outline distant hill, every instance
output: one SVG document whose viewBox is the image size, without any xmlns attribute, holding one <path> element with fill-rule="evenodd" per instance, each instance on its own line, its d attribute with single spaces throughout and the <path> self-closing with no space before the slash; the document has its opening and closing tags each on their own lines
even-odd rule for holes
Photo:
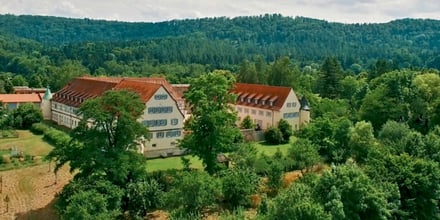
<svg viewBox="0 0 440 220">
<path fill-rule="evenodd" d="M 282 56 L 286 55 L 300 62 L 319 61 L 328 56 L 336 56 L 345 68 L 355 64 L 367 65 L 380 58 L 391 59 L 403 67 L 415 66 L 440 68 L 440 21 L 425 19 L 404 19 L 381 24 L 349 24 L 335 23 L 315 19 L 300 17 L 292 18 L 275 14 L 258 16 L 230 18 L 225 17 L 184 20 L 176 20 L 154 23 L 136 23 L 83 19 L 61 18 L 57 17 L 0 15 L 0 33 L 33 40 L 45 45 L 62 48 L 66 57 L 71 58 L 79 57 L 76 53 L 89 42 L 97 43 L 108 52 L 115 47 L 124 48 L 137 51 L 150 59 L 160 62 L 167 62 L 211 64 L 215 67 L 223 67 L 229 65 L 237 65 L 245 59 L 251 59 L 257 55 L 262 55 L 266 60 L 270 61 Z"/>
</svg>

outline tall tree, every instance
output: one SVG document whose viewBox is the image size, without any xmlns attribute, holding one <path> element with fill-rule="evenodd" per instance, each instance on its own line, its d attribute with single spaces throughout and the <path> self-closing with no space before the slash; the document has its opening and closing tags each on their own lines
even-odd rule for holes
<svg viewBox="0 0 440 220">
<path fill-rule="evenodd" d="M 322 97 L 331 98 L 335 98 L 339 96 L 340 90 L 339 80 L 342 78 L 342 71 L 341 66 L 338 60 L 334 57 L 330 57 L 326 58 L 321 68 L 320 75 L 320 77 L 318 81 L 319 91 Z"/>
<path fill-rule="evenodd" d="M 291 68 L 291 62 L 289 58 L 290 57 L 285 56 L 276 60 L 270 68 L 268 76 L 268 82 L 270 85 L 277 86 L 286 86 L 291 87 L 293 84 L 294 78 L 294 74 Z"/>
<path fill-rule="evenodd" d="M 249 83 L 254 84 L 259 83 L 259 81 L 255 65 L 247 60 L 244 60 L 240 65 L 237 76 L 237 81 L 243 83 Z"/>
<path fill-rule="evenodd" d="M 145 106 L 142 102 L 138 94 L 124 90 L 106 91 L 101 97 L 86 100 L 80 107 L 79 112 L 82 118 L 78 126 L 71 132 L 72 140 L 68 146 L 62 146 L 53 150 L 48 156 L 55 159 L 58 167 L 68 162 L 72 170 L 77 169 L 79 177 L 83 177 L 95 175 L 101 176 L 115 184 L 121 185 L 145 171 L 143 156 L 132 150 L 136 145 L 135 141 L 142 136 L 147 136 L 147 128 L 136 120 L 143 114 Z"/>
<path fill-rule="evenodd" d="M 215 173 L 217 170 L 216 158 L 218 153 L 223 153 L 231 151 L 235 142 L 241 139 L 241 135 L 239 130 L 235 124 L 237 117 L 230 105 L 236 100 L 235 95 L 228 93 L 232 88 L 235 81 L 233 76 L 230 72 L 224 71 L 214 71 L 214 72 L 203 75 L 193 80 L 189 89 L 185 94 L 185 98 L 192 107 L 192 118 L 185 124 L 186 128 L 192 132 L 185 136 L 181 143 L 181 147 L 189 150 L 193 155 L 197 156 L 202 160 L 206 170 L 211 174 Z"/>
</svg>

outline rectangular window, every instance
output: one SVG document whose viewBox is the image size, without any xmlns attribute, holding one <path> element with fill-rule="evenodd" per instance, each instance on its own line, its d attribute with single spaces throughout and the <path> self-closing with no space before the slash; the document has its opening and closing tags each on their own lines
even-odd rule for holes
<svg viewBox="0 0 440 220">
<path fill-rule="evenodd" d="M 153 127 L 166 126 L 167 124 L 167 120 L 165 119 L 159 119 L 157 120 L 146 120 L 142 121 L 142 124 L 145 126 L 149 127 Z"/>
<path fill-rule="evenodd" d="M 264 111 L 260 110 L 259 109 L 259 114 L 260 116 L 264 116 Z"/>
<path fill-rule="evenodd" d="M 171 106 L 166 106 L 162 107 L 149 107 L 148 110 L 148 114 L 157 114 L 168 113 L 172 113 L 173 111 L 173 107 Z"/>
<path fill-rule="evenodd" d="M 171 125 L 177 125 L 178 123 L 178 119 L 171 119 Z"/>
<path fill-rule="evenodd" d="M 266 113 L 266 117 L 271 117 L 272 115 L 273 114 L 269 111 L 267 112 Z"/>
<path fill-rule="evenodd" d="M 292 102 L 292 107 L 296 107 L 297 105 L 297 103 L 296 102 Z"/>
<path fill-rule="evenodd" d="M 157 132 L 156 134 L 156 138 L 161 139 L 159 138 L 164 138 L 164 132 Z"/>
<path fill-rule="evenodd" d="M 169 97 L 168 96 L 167 94 L 156 94 L 155 96 L 154 94 L 154 99 L 157 100 L 165 100 Z"/>
<path fill-rule="evenodd" d="M 179 137 L 181 136 L 181 132 L 180 130 L 177 130 L 173 131 L 167 131 L 166 133 L 166 137 L 168 138 L 175 137 Z"/>
<path fill-rule="evenodd" d="M 240 112 L 242 112 L 242 108 L 241 107 L 237 107 L 237 111 Z"/>
<path fill-rule="evenodd" d="M 291 107 L 291 103 L 287 103 L 287 107 L 290 108 Z"/>
<path fill-rule="evenodd" d="M 283 114 L 283 118 L 294 118 L 299 117 L 299 112 L 291 112 L 289 113 L 285 113 Z"/>
<path fill-rule="evenodd" d="M 244 111 L 244 113 L 249 113 L 249 109 L 245 108 Z"/>
<path fill-rule="evenodd" d="M 251 114 L 256 115 L 256 111 L 257 110 L 253 109 L 251 110 Z"/>
</svg>

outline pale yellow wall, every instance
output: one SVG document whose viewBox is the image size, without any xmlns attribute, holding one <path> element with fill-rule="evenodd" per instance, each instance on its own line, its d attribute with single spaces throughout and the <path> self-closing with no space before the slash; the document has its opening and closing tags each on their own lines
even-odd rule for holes
<svg viewBox="0 0 440 220">
<path fill-rule="evenodd" d="M 43 119 L 46 120 L 50 120 L 51 118 L 51 102 L 50 100 L 42 99 L 41 106 L 41 110 L 43 115 Z"/>
<path fill-rule="evenodd" d="M 302 110 L 301 112 L 300 110 L 300 126 L 301 126 L 310 122 L 310 111 L 306 111 Z"/>
<path fill-rule="evenodd" d="M 166 126 L 149 127 L 150 135 L 150 140 L 145 142 L 145 153 L 148 153 L 148 151 L 152 151 L 168 149 L 173 149 L 177 148 L 178 144 L 178 140 L 183 138 L 183 122 L 184 118 L 182 114 L 179 109 L 177 104 L 163 87 L 162 87 L 156 91 L 155 95 L 167 95 L 167 99 L 157 100 L 153 96 L 146 104 L 146 108 L 143 115 L 139 121 L 152 120 L 166 120 Z M 158 113 L 154 114 L 149 112 L 149 107 L 172 107 L 172 113 Z M 175 132 L 174 134 L 180 133 L 180 135 L 175 137 L 166 137 L 167 132 Z M 158 138 L 157 133 L 163 132 L 164 136 L 163 138 Z M 177 124 L 173 125 L 171 122 L 172 119 L 177 119 Z"/>
<path fill-rule="evenodd" d="M 293 90 L 291 90 L 283 106 L 280 110 L 280 112 L 276 121 L 277 122 L 281 119 L 287 120 L 294 130 L 298 130 L 300 126 L 300 103 L 296 95 Z M 295 114 L 294 115 L 294 117 L 285 117 L 285 113 Z"/>
<path fill-rule="evenodd" d="M 235 105 L 235 109 L 239 118 L 239 124 L 248 114 L 254 122 L 255 124 L 259 124 L 261 129 L 266 129 L 272 125 L 274 121 L 273 120 L 273 115 L 276 114 L 276 110 L 275 112 L 271 110 L 267 109 L 258 108 L 245 106 L 246 105 Z"/>
<path fill-rule="evenodd" d="M 294 130 L 299 129 L 300 121 L 299 116 L 300 118 L 299 108 L 300 110 L 300 104 L 298 99 L 295 93 L 291 90 L 283 106 L 280 111 L 260 108 L 253 107 L 249 107 L 244 105 L 234 105 L 234 108 L 237 112 L 239 119 L 239 124 L 248 114 L 255 123 L 259 123 L 262 129 L 266 129 L 272 126 L 276 127 L 280 119 L 282 118 L 287 121 L 288 121 Z M 298 116 L 291 118 L 284 118 L 284 113 L 294 113 Z M 262 111 L 263 115 L 260 114 L 260 111 Z M 295 103 L 294 107 L 291 103 Z M 289 108 L 287 103 L 290 103 Z"/>
</svg>

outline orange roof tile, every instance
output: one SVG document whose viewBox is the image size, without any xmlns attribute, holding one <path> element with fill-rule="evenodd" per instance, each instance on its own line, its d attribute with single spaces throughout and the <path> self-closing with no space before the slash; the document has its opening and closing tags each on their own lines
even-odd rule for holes
<svg viewBox="0 0 440 220">
<path fill-rule="evenodd" d="M 289 87 L 272 86 L 256 84 L 236 83 L 231 93 L 239 95 L 238 99 L 236 104 L 240 105 L 244 105 L 254 107 L 268 109 L 273 109 L 277 110 L 281 109 L 290 92 L 292 89 Z M 246 98 L 254 98 L 259 100 L 258 104 L 255 104 L 255 101 L 247 102 Z M 270 101 L 274 101 L 273 106 L 270 106 Z M 262 101 L 270 100 L 269 102 L 265 102 L 263 106 Z M 245 98 L 242 102 L 241 97 Z"/>
<path fill-rule="evenodd" d="M 60 103 L 65 104 L 70 106 L 79 107 L 84 100 L 84 99 L 96 97 L 104 93 L 104 92 L 113 88 L 117 85 L 117 82 L 111 81 L 97 80 L 93 78 L 89 77 L 80 77 L 72 80 L 58 92 L 54 94 L 52 100 Z M 76 95 L 70 94 L 74 92 Z"/>
<path fill-rule="evenodd" d="M 94 77 L 85 76 L 76 78 L 71 81 L 53 96 L 52 100 L 64 104 L 75 107 L 79 107 L 83 101 L 89 98 L 93 98 L 99 96 L 108 90 L 115 89 L 129 89 L 139 93 L 143 101 L 148 101 L 158 88 L 162 86 L 166 89 L 172 98 L 177 101 L 182 99 L 181 95 L 173 89 L 173 87 L 163 78 L 149 78 L 143 77 L 137 78 L 115 77 Z"/>
<path fill-rule="evenodd" d="M 135 92 L 139 94 L 143 102 L 147 102 L 156 92 L 163 85 L 159 84 L 142 82 L 142 81 L 127 80 L 123 80 L 115 86 L 114 89 L 120 89 L 118 90 L 127 89 L 134 92 Z"/>
<path fill-rule="evenodd" d="M 0 101 L 4 103 L 40 103 L 41 101 L 40 95 L 36 93 L 33 93 L 29 94 L 0 94 Z"/>
</svg>

